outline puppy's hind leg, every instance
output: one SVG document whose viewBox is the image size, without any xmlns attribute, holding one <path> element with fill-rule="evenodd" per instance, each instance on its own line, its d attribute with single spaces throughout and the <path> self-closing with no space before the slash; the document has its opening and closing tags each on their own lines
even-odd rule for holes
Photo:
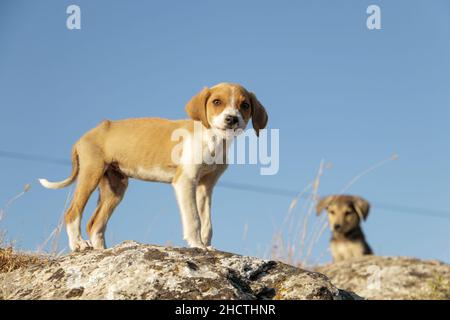
<svg viewBox="0 0 450 320">
<path fill-rule="evenodd" d="M 101 179 L 99 185 L 99 199 L 97 207 L 94 213 L 87 224 L 87 231 L 94 249 L 102 249 L 106 248 L 105 239 L 105 234 L 107 223 L 114 210 L 121 201 L 122 200 L 128 185 L 128 178 L 113 169 L 109 168 Z"/>
<path fill-rule="evenodd" d="M 69 245 L 72 251 L 81 251 L 91 248 L 90 244 L 86 241 L 82 239 L 80 227 L 82 215 L 83 211 L 90 196 L 97 186 L 104 173 L 105 166 L 102 158 L 93 158 L 89 155 L 83 157 L 83 153 L 79 152 L 79 158 L 80 166 L 77 184 L 71 204 L 65 215 L 66 228 L 67 230 L 69 241 Z"/>
</svg>

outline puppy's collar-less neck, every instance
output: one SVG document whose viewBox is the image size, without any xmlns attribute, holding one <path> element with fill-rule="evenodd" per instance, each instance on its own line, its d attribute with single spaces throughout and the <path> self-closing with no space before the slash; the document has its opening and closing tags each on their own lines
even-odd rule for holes
<svg viewBox="0 0 450 320">
<path fill-rule="evenodd" d="M 360 227 L 358 226 L 350 230 L 345 233 L 338 233 L 334 231 L 332 234 L 332 236 L 331 240 L 339 241 L 340 240 L 348 240 L 352 241 L 357 240 L 364 239 L 364 235 Z"/>
<path fill-rule="evenodd" d="M 209 139 L 222 140 L 220 139 L 230 142 L 234 139 L 237 135 L 235 131 L 227 130 L 211 127 L 212 128 L 204 128 L 205 131 L 206 129 L 206 134 L 205 138 L 209 140 Z"/>
</svg>

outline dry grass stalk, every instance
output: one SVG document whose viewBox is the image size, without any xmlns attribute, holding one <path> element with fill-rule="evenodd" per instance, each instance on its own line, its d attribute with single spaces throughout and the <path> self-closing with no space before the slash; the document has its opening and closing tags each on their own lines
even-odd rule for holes
<svg viewBox="0 0 450 320">
<path fill-rule="evenodd" d="M 318 230 L 315 222 L 313 226 L 314 233 L 309 235 L 308 230 L 311 225 L 310 219 L 314 211 L 320 185 L 321 178 L 324 173 L 324 170 L 328 167 L 322 159 L 317 174 L 314 180 L 307 185 L 291 202 L 286 216 L 281 226 L 274 234 L 271 247 L 271 259 L 279 260 L 292 265 L 298 265 L 305 266 L 314 246 L 313 241 L 318 241 L 319 237 L 317 236 Z M 307 200 L 301 202 L 300 215 L 294 214 L 295 210 L 303 197 Z M 309 196 L 306 192 L 310 192 Z"/>
<path fill-rule="evenodd" d="M 50 242 L 50 248 L 49 252 L 51 256 L 57 257 L 61 255 L 66 249 L 60 249 L 60 240 L 61 234 L 64 224 L 64 214 L 67 209 L 71 199 L 72 194 L 72 190 L 70 190 L 67 195 L 65 202 L 64 207 L 60 215 L 59 221 L 56 227 L 52 231 L 46 239 L 38 246 L 37 251 L 39 253 L 43 253 Z"/>
</svg>

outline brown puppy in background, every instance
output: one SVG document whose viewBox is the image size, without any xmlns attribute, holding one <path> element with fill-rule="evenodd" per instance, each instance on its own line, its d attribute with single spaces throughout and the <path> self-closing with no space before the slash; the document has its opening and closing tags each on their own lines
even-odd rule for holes
<svg viewBox="0 0 450 320">
<path fill-rule="evenodd" d="M 362 198 L 357 196 L 345 195 L 332 195 L 322 198 L 317 205 L 317 212 L 318 216 L 324 209 L 328 212 L 329 225 L 332 232 L 332 236 L 330 245 L 333 261 L 336 262 L 364 255 L 369 255 L 373 253 L 370 247 L 366 241 L 362 230 L 360 226 L 361 221 L 366 220 L 369 213 L 370 207 L 369 202 Z"/>
</svg>

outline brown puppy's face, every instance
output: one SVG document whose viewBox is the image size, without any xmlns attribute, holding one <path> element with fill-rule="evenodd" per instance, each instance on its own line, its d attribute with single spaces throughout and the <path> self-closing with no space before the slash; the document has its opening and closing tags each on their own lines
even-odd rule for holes
<svg viewBox="0 0 450 320">
<path fill-rule="evenodd" d="M 348 195 L 335 195 L 326 197 L 320 200 L 317 205 L 317 214 L 320 214 L 321 211 L 325 209 L 328 214 L 328 218 L 330 227 L 333 232 L 342 233 L 346 233 L 359 226 L 360 222 L 366 219 L 370 209 L 370 204 L 364 199 L 360 197 Z"/>
<path fill-rule="evenodd" d="M 198 94 L 189 101 L 186 107 L 186 111 L 193 120 L 201 121 L 206 128 L 212 128 L 220 130 L 230 130 L 245 129 L 251 117 L 256 134 L 259 135 L 259 130 L 265 128 L 268 118 L 265 109 L 253 93 L 249 92 L 244 88 L 238 84 L 222 83 L 210 88 L 205 88 Z"/>
<path fill-rule="evenodd" d="M 332 231 L 340 233 L 346 233 L 357 227 L 360 223 L 360 219 L 352 203 L 343 201 L 341 202 L 338 201 L 331 204 L 326 208 L 328 215 L 329 224 Z"/>
</svg>

